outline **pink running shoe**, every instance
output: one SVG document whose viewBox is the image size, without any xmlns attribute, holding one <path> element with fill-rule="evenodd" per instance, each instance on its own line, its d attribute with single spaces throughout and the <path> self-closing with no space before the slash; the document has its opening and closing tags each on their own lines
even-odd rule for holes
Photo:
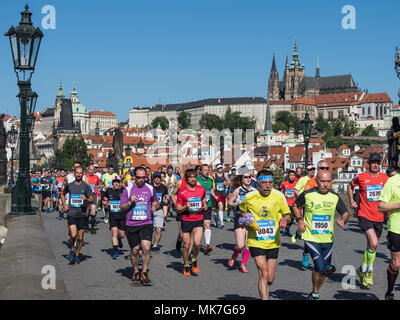
<svg viewBox="0 0 400 320">
<path fill-rule="evenodd" d="M 239 270 L 243 273 L 248 273 L 248 271 L 245 265 L 241 264 L 240 265 Z"/>
<path fill-rule="evenodd" d="M 234 267 L 235 261 L 237 259 L 230 258 L 228 262 L 229 267 L 232 267 L 230 268 Z"/>
</svg>

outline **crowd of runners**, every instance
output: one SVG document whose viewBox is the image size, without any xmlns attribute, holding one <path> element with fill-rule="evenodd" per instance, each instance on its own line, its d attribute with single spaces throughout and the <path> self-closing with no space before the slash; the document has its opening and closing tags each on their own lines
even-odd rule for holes
<svg viewBox="0 0 400 320">
<path fill-rule="evenodd" d="M 274 279 L 282 236 L 290 236 L 292 242 L 304 240 L 304 248 L 301 259 L 303 266 L 308 267 L 310 255 L 313 265 L 310 300 L 320 299 L 319 291 L 326 277 L 337 270 L 331 263 L 335 224 L 342 229 L 351 216 L 343 200 L 332 189 L 332 177 L 328 163 L 322 160 L 316 166 L 308 165 L 304 177 L 301 167 L 287 172 L 287 178 L 279 188 L 274 188 L 274 173 L 267 169 L 257 172 L 242 168 L 231 167 L 228 171 L 220 164 L 213 168 L 206 164 L 197 167 L 187 166 L 182 174 L 178 168 L 162 166 L 155 173 L 145 166 L 127 169 L 121 175 L 111 166 L 101 174 L 94 165 L 84 168 L 76 161 L 71 172 L 64 170 L 52 173 L 46 170 L 31 174 L 32 190 L 38 197 L 42 212 L 55 212 L 56 219 L 67 222 L 66 235 L 69 247 L 68 261 L 71 265 L 80 263 L 80 256 L 85 232 L 96 233 L 96 217 L 99 213 L 109 226 L 113 260 L 118 258 L 123 239 L 127 239 L 130 249 L 130 257 L 133 269 L 132 286 L 152 286 L 149 271 L 150 254 L 159 252 L 162 233 L 166 231 L 166 217 L 171 216 L 176 217 L 178 228 L 175 250 L 182 253 L 182 276 L 187 277 L 198 274 L 201 263 L 199 256 L 201 245 L 204 237 L 204 253 L 209 256 L 213 250 L 211 224 L 216 228 L 224 228 L 224 221 L 233 221 L 234 227 L 232 238 L 235 246 L 231 256 L 226 257 L 229 267 L 234 268 L 240 256 L 237 266 L 242 273 L 249 273 L 246 266 L 250 256 L 254 259 L 258 272 L 258 291 L 261 299 L 268 299 L 270 286 Z M 387 290 L 384 296 L 386 300 L 394 300 L 394 288 L 400 265 L 400 175 L 395 172 L 388 175 L 380 172 L 381 156 L 377 153 L 370 153 L 368 161 L 368 170 L 355 176 L 348 185 L 347 194 L 350 206 L 356 212 L 360 229 L 364 233 L 366 241 L 365 250 L 358 270 L 361 286 L 368 287 L 373 285 L 374 263 L 378 243 L 386 221 L 388 230 L 387 243 L 392 258 L 387 269 Z M 290 227 L 295 224 L 298 228 L 291 233 Z"/>
</svg>

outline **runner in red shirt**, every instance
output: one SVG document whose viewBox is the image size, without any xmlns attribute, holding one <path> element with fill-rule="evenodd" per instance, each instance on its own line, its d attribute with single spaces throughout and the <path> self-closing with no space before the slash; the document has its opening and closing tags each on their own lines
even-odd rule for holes
<svg viewBox="0 0 400 320">
<path fill-rule="evenodd" d="M 200 249 L 201 240 L 203 235 L 203 226 L 204 220 L 203 211 L 207 210 L 206 191 L 202 186 L 197 185 L 197 173 L 195 169 L 190 169 L 185 172 L 186 188 L 179 190 L 177 201 L 177 211 L 182 214 L 182 221 L 181 225 L 182 229 L 184 248 L 182 253 L 184 262 L 184 276 L 190 276 L 189 254 L 191 243 L 191 238 L 193 238 L 193 247 L 191 251 L 192 255 L 192 264 L 191 269 L 193 274 L 197 274 L 199 270 L 197 259 Z"/>
<path fill-rule="evenodd" d="M 91 164 L 88 168 L 88 174 L 85 174 L 86 179 L 87 177 L 87 182 L 91 188 L 93 193 L 97 195 L 98 188 L 97 188 L 100 182 L 99 178 L 95 173 L 95 167 Z M 96 233 L 95 226 L 96 222 L 95 218 L 97 213 L 97 202 L 98 200 L 96 195 L 93 202 L 88 209 L 91 213 L 91 233 L 94 234 Z M 87 225 L 88 227 L 88 223 L 89 217 L 87 212 L 87 219 L 86 217 Z"/>
<path fill-rule="evenodd" d="M 286 235 L 291 236 L 290 231 L 290 227 L 295 219 L 294 216 L 292 209 L 293 204 L 296 200 L 296 196 L 294 192 L 295 187 L 297 183 L 295 180 L 296 176 L 295 171 L 291 170 L 288 173 L 288 180 L 284 181 L 281 185 L 281 190 L 285 197 L 288 205 L 291 211 L 292 220 L 289 224 L 288 222 L 286 229 L 283 231 L 283 235 Z"/>
<path fill-rule="evenodd" d="M 383 228 L 384 214 L 378 210 L 379 196 L 388 178 L 387 175 L 380 172 L 381 156 L 377 153 L 370 153 L 368 162 L 369 166 L 368 171 L 357 175 L 348 185 L 348 195 L 351 207 L 358 210 L 357 214 L 359 221 L 359 226 L 364 233 L 367 239 L 367 248 L 364 253 L 363 264 L 359 267 L 358 272 L 361 279 L 362 286 L 367 287 L 373 284 L 373 265 L 376 255 L 376 251 Z M 360 202 L 358 206 L 353 197 L 353 192 L 355 186 L 359 186 Z"/>
</svg>

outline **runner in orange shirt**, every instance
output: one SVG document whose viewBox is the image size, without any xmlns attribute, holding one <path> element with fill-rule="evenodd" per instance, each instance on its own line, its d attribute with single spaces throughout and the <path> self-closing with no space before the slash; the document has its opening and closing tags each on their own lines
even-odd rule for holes
<svg viewBox="0 0 400 320">
<path fill-rule="evenodd" d="M 99 178 L 95 173 L 95 167 L 91 164 L 88 168 L 88 174 L 84 174 L 87 179 L 88 183 L 91 188 L 94 195 L 95 195 L 94 198 L 93 202 L 88 209 L 90 210 L 91 218 L 91 227 L 90 231 L 92 235 L 96 233 L 95 226 L 96 222 L 95 218 L 97 213 L 97 194 L 98 186 L 100 182 Z M 88 225 L 88 223 L 89 217 L 88 214 L 86 220 Z"/>
</svg>

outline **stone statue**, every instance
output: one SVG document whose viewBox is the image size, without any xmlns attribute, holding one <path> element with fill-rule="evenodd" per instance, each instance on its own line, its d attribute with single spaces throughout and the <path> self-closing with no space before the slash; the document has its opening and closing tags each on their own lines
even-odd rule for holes
<svg viewBox="0 0 400 320">
<path fill-rule="evenodd" d="M 109 152 L 108 155 L 106 163 L 107 168 L 110 165 L 114 167 L 115 173 L 118 169 L 119 163 L 115 155 L 114 150 L 113 150 Z"/>
<path fill-rule="evenodd" d="M 393 119 L 392 117 L 392 128 L 391 133 L 388 137 L 388 157 L 389 169 L 394 170 L 398 170 L 400 169 L 398 165 L 400 150 L 400 126 L 398 117 L 394 117 Z"/>
<path fill-rule="evenodd" d="M 120 128 L 121 127 L 116 127 L 114 131 L 113 146 L 114 155 L 117 161 L 117 167 L 114 168 L 117 169 L 121 156 L 122 158 L 123 146 L 123 134 Z"/>
<path fill-rule="evenodd" d="M 59 138 L 55 130 L 53 130 L 54 142 L 53 148 L 54 148 L 55 161 L 55 165 L 57 170 L 61 170 L 63 168 L 63 164 L 61 152 L 59 149 Z"/>
<path fill-rule="evenodd" d="M 0 186 L 6 185 L 7 181 L 7 161 L 8 163 L 6 149 L 7 136 L 7 133 L 4 126 L 3 120 L 5 116 L 4 112 L 0 116 Z"/>
</svg>

